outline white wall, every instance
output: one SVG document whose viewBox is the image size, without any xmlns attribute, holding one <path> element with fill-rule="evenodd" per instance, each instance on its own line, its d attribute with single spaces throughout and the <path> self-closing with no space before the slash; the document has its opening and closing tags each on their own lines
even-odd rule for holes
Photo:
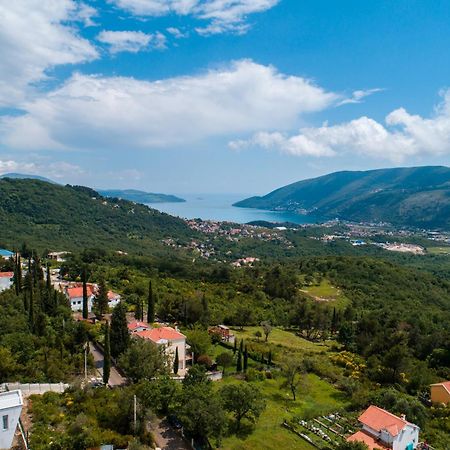
<svg viewBox="0 0 450 450">
<path fill-rule="evenodd" d="M 71 299 L 70 298 L 70 302 L 72 311 L 82 311 L 83 307 L 83 297 L 75 297 Z M 93 303 L 93 296 L 89 296 L 91 297 L 88 297 L 88 312 L 91 312 Z"/>
<path fill-rule="evenodd" d="M 9 278 L 3 277 L 1 277 L 0 280 L 0 292 L 10 288 L 11 287 L 13 283 L 12 282 Z"/>
<path fill-rule="evenodd" d="M 0 409 L 0 449 L 10 449 L 14 436 L 20 415 L 22 406 L 15 406 L 15 407 L 3 409 Z M 8 429 L 4 430 L 3 427 L 3 416 L 8 415 Z"/>
<path fill-rule="evenodd" d="M 393 450 L 405 450 L 408 444 L 413 443 L 413 448 L 415 449 L 419 442 L 419 428 L 411 426 L 412 425 L 407 425 L 399 434 L 394 441 L 393 446 Z"/>
</svg>

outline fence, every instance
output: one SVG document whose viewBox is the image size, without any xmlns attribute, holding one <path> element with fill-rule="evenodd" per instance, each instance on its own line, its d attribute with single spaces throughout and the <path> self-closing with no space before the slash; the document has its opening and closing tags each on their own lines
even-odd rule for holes
<svg viewBox="0 0 450 450">
<path fill-rule="evenodd" d="M 51 392 L 62 393 L 71 386 L 66 383 L 23 383 L 13 382 L 11 383 L 4 383 L 0 384 L 0 392 L 15 390 L 21 390 L 24 397 L 31 395 L 38 394 L 43 394 L 47 392 Z"/>
</svg>

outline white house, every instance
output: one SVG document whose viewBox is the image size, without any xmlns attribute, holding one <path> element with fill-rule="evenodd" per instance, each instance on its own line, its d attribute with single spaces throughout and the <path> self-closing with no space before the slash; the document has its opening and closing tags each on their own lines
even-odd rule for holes
<svg viewBox="0 0 450 450">
<path fill-rule="evenodd" d="M 10 449 L 12 445 L 16 429 L 20 416 L 23 404 L 22 394 L 20 390 L 14 390 L 8 392 L 0 393 L 0 449 Z"/>
<path fill-rule="evenodd" d="M 0 272 L 0 292 L 10 288 L 12 286 L 13 282 L 14 273 L 12 272 Z"/>
<path fill-rule="evenodd" d="M 77 285 L 70 287 L 65 288 L 65 293 L 70 302 L 70 304 L 72 311 L 82 311 L 83 305 L 83 289 L 82 284 L 77 284 Z M 93 305 L 96 293 L 98 288 L 96 284 L 87 283 L 88 308 L 88 312 L 91 312 Z M 108 307 L 113 308 L 119 304 L 121 300 L 121 296 L 113 291 L 109 291 L 107 295 L 108 295 Z"/>
<path fill-rule="evenodd" d="M 186 345 L 186 336 L 181 333 L 177 330 L 171 327 L 161 327 L 159 328 L 155 328 L 133 333 L 137 336 L 151 341 L 157 345 L 165 347 L 166 354 L 168 354 L 172 361 L 175 357 L 176 351 L 178 348 L 178 374 L 182 376 L 186 373 L 186 362 L 187 358 Z"/>
<path fill-rule="evenodd" d="M 399 417 L 385 410 L 373 405 L 371 405 L 358 419 L 363 428 L 348 438 L 347 441 L 352 442 L 363 442 L 368 446 L 370 450 L 378 449 L 407 450 L 412 450 L 416 449 L 419 443 L 419 432 L 420 430 L 418 426 L 407 421 L 404 416 Z"/>
<path fill-rule="evenodd" d="M 83 286 L 77 286 L 75 287 L 68 287 L 66 290 L 66 296 L 68 297 L 72 311 L 76 312 L 77 311 L 82 311 L 83 307 Z M 91 312 L 95 295 L 94 294 L 94 289 L 91 285 L 87 285 L 88 307 L 88 312 Z"/>
</svg>

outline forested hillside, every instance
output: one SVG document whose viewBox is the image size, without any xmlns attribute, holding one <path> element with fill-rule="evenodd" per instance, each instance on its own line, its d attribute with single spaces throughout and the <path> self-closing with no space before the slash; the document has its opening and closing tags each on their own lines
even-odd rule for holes
<svg viewBox="0 0 450 450">
<path fill-rule="evenodd" d="M 100 247 L 106 249 L 150 253 L 155 252 L 160 245 L 160 240 L 166 237 L 175 236 L 180 239 L 192 236 L 192 232 L 181 220 L 142 205 L 128 201 L 103 197 L 92 189 L 78 186 L 62 186 L 32 179 L 7 179 L 0 180 L 0 233 L 2 244 L 11 248 L 17 248 L 25 241 L 35 249 L 73 250 L 89 247 Z"/>
<path fill-rule="evenodd" d="M 266 209 L 287 210 L 316 215 L 326 218 L 338 218 L 353 221 L 363 221 L 388 222 L 398 225 L 425 227 L 438 227 L 450 229 L 450 168 L 438 167 L 398 168 L 355 172 L 347 171 L 334 173 L 313 179 L 305 180 L 280 188 L 262 197 L 253 197 L 239 202 L 234 206 Z"/>
</svg>

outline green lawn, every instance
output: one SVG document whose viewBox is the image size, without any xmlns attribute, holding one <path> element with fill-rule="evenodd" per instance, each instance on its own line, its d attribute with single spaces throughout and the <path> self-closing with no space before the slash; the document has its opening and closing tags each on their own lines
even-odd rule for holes
<svg viewBox="0 0 450 450">
<path fill-rule="evenodd" d="M 444 246 L 440 247 L 429 247 L 427 248 L 427 252 L 430 254 L 439 255 L 450 254 L 450 246 Z"/>
<path fill-rule="evenodd" d="M 280 346 L 292 350 L 310 353 L 316 353 L 329 350 L 329 343 L 314 343 L 300 337 L 293 332 L 284 330 L 279 328 L 273 328 L 269 336 L 268 343 L 272 346 Z M 244 327 L 244 330 L 237 329 L 233 329 L 233 332 L 239 340 L 243 339 L 254 342 L 258 342 L 254 332 L 259 331 L 262 333 L 262 327 Z M 260 343 L 264 344 L 264 336 L 258 340 Z"/>
<path fill-rule="evenodd" d="M 276 449 L 287 449 L 314 450 L 312 446 L 290 431 L 281 426 L 284 420 L 288 420 L 294 417 L 308 418 L 336 411 L 346 406 L 344 396 L 330 384 L 322 380 L 314 374 L 308 374 L 299 392 L 297 400 L 294 402 L 290 393 L 282 386 L 283 378 L 254 382 L 260 388 L 267 402 L 266 409 L 259 419 L 251 433 L 247 435 L 226 437 L 221 448 L 225 450 Z M 239 383 L 234 377 L 227 377 L 221 382 L 217 384 L 218 388 L 222 383 Z"/>
<path fill-rule="evenodd" d="M 330 284 L 329 280 L 323 279 L 319 285 L 304 286 L 301 291 L 309 295 L 318 301 L 329 303 L 333 306 L 339 308 L 343 308 L 348 305 L 349 301 L 341 291 L 337 288 Z"/>
</svg>

